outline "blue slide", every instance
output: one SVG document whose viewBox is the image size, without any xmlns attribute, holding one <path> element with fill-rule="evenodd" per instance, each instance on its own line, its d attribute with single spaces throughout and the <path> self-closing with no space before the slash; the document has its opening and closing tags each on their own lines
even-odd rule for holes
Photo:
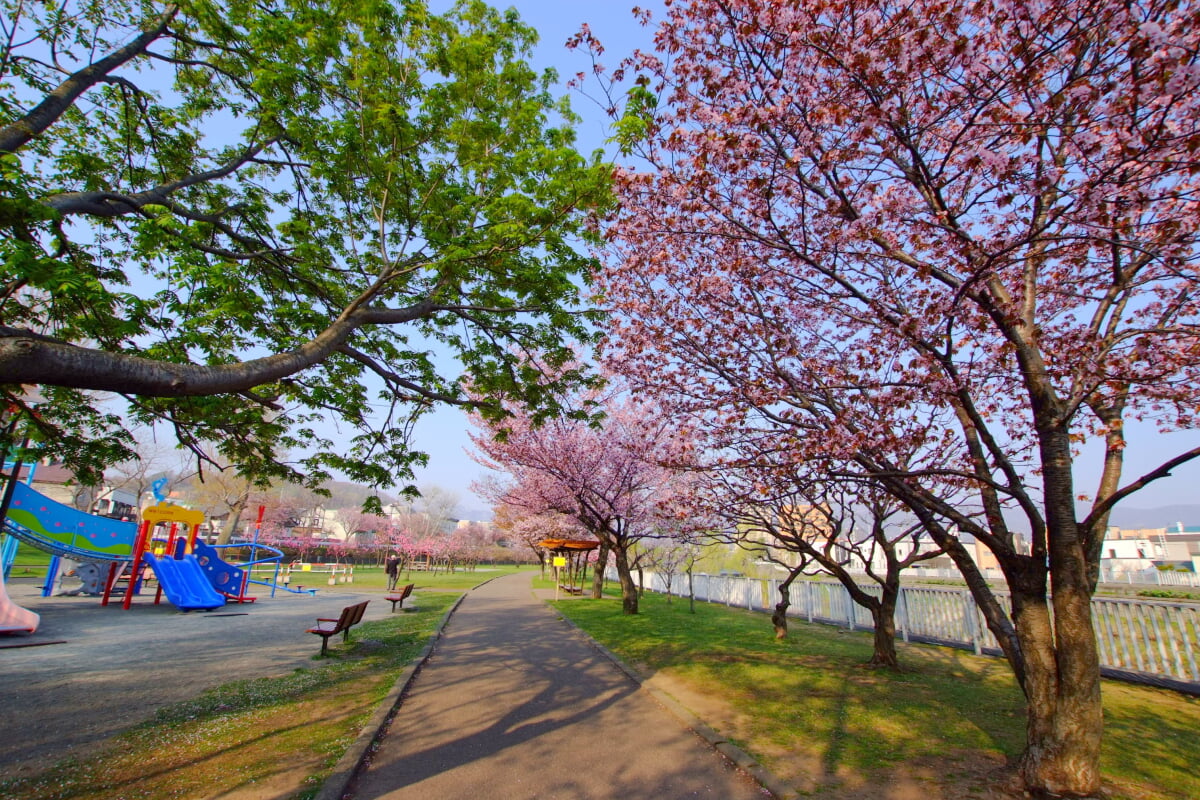
<svg viewBox="0 0 1200 800">
<path fill-rule="evenodd" d="M 162 588 L 163 592 L 171 603 L 182 610 L 211 610 L 225 605 L 225 598 L 213 588 L 195 556 L 190 554 L 180 559 L 165 557 L 160 558 L 148 551 L 144 556 L 144 560 L 153 570 Z"/>
<path fill-rule="evenodd" d="M 193 554 L 204 573 L 210 585 L 222 594 L 235 599 L 241 598 L 241 594 L 246 573 L 242 568 L 228 563 L 219 557 L 219 549 L 198 539 L 194 544 Z"/>
</svg>

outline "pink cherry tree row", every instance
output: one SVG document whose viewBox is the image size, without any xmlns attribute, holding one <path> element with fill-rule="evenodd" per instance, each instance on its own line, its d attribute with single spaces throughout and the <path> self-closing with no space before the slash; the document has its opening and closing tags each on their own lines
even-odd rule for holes
<svg viewBox="0 0 1200 800">
<path fill-rule="evenodd" d="M 496 528 L 514 544 L 519 542 L 536 560 L 544 578 L 546 564 L 547 550 L 538 544 L 548 539 L 587 540 L 594 538 L 575 517 L 548 507 L 535 496 L 523 495 L 520 487 L 514 484 L 491 479 L 479 483 L 475 488 L 478 494 L 492 501 L 495 514 L 494 521 Z"/>
</svg>

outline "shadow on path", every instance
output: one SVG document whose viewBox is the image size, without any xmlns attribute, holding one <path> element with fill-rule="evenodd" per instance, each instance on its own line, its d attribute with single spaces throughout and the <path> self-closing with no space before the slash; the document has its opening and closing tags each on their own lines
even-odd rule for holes
<svg viewBox="0 0 1200 800">
<path fill-rule="evenodd" d="M 418 798 L 669 798 L 702 797 L 738 800 L 770 796 L 657 704 L 530 591 L 528 573 L 494 580 L 469 595 L 452 618 L 437 648 L 415 680 L 367 768 L 358 776 L 352 796 L 358 800 Z"/>
</svg>

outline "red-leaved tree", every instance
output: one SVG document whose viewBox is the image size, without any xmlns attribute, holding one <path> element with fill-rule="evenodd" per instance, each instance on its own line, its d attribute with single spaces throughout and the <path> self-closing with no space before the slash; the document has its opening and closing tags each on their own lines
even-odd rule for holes
<svg viewBox="0 0 1200 800">
<path fill-rule="evenodd" d="M 1152 418 L 1164 431 L 1195 428 L 1200 400 L 1197 161 L 1200 150 L 1200 7 L 1171 0 L 995 1 L 687 0 L 671 4 L 655 39 L 660 56 L 641 54 L 625 67 L 638 75 L 616 127 L 619 140 L 648 166 L 618 172 L 618 202 L 599 288 L 612 313 L 610 358 L 647 387 L 704 408 L 716 424 L 737 425 L 748 418 L 797 431 L 805 454 L 843 458 L 906 504 L 963 570 L 1029 701 L 1026 744 L 1018 773 L 1032 792 L 1085 798 L 1099 792 L 1102 724 L 1098 659 L 1090 609 L 1107 518 L 1116 503 L 1200 452 L 1183 449 L 1140 477 L 1123 476 L 1127 421 Z M 1011 615 L 992 596 L 953 531 L 970 532 L 996 555 L 1011 591 Z M 1097 441 L 1099 479 L 1077 510 L 1077 443 Z M 969 488 L 975 501 L 969 514 L 940 491 L 949 480 Z M 937 449 L 954 460 L 929 468 L 918 455 Z M 919 457 L 906 464 L 894 457 L 900 440 Z M 1012 519 L 1030 535 L 1030 551 L 1020 548 Z"/>
</svg>

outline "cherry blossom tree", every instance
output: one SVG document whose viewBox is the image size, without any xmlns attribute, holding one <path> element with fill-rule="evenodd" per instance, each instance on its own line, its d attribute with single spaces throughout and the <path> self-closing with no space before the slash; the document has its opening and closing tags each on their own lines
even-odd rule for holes
<svg viewBox="0 0 1200 800">
<path fill-rule="evenodd" d="M 538 562 L 543 578 L 545 574 L 546 551 L 537 544 L 547 539 L 591 539 L 590 534 L 571 516 L 551 509 L 532 511 L 520 506 L 520 497 L 510 493 L 514 487 L 504 486 L 493 482 L 482 484 L 475 490 L 483 496 L 492 499 L 491 491 L 496 491 L 494 524 L 500 532 L 523 544 Z"/>
<path fill-rule="evenodd" d="M 902 512 L 904 507 L 875 483 L 839 478 L 828 465 L 784 465 L 747 462 L 737 465 L 726 462 L 709 472 L 704 498 L 729 521 L 726 538 L 789 571 L 779 588 L 780 598 L 771 617 L 778 639 L 786 637 L 791 584 L 801 575 L 819 572 L 832 576 L 844 586 L 853 602 L 871 613 L 874 632 L 873 652 L 868 666 L 899 669 L 895 641 L 895 615 L 900 594 L 902 572 L 910 566 L 939 556 L 944 552 L 929 541 L 920 522 Z"/>
<path fill-rule="evenodd" d="M 342 534 L 346 543 L 352 543 L 356 546 L 365 545 L 374 549 L 381 544 L 385 544 L 386 535 L 385 530 L 390 521 L 387 517 L 370 513 L 364 512 L 359 508 L 349 507 L 336 510 L 336 519 L 342 529 Z"/>
<path fill-rule="evenodd" d="M 674 472 L 660 465 L 676 457 L 671 453 L 679 447 L 667 418 L 620 396 L 611 388 L 602 392 L 590 391 L 569 404 L 571 408 L 599 407 L 604 409 L 603 424 L 565 414 L 537 425 L 532 415 L 513 404 L 508 419 L 493 422 L 477 416 L 472 419 L 477 431 L 471 438 L 477 449 L 476 460 L 485 466 L 513 475 L 531 509 L 559 512 L 573 517 L 612 554 L 621 589 L 623 612 L 630 615 L 638 612 L 638 591 L 632 576 L 631 548 L 637 541 L 653 534 L 657 517 L 673 513 Z"/>
<path fill-rule="evenodd" d="M 800 4 L 744 0 L 673 2 L 656 36 L 657 54 L 638 54 L 625 68 L 638 76 L 618 119 L 617 138 L 647 166 L 622 170 L 600 292 L 613 314 L 608 356 L 649 388 L 711 409 L 714 418 L 733 425 L 750 414 L 804 434 L 804 458 L 820 453 L 843 459 L 905 503 L 962 569 L 1028 698 L 1027 742 L 1018 773 L 1032 792 L 1086 798 L 1100 791 L 1101 708 L 1098 658 L 1090 610 L 1106 522 L 1114 505 L 1200 453 L 1185 446 L 1141 476 L 1123 474 L 1130 421 L 1149 420 L 1165 431 L 1196 428 L 1198 374 L 1196 153 L 1200 151 L 1200 7 L 1161 0 L 1114 2 L 814 0 Z M 989 591 L 953 531 L 970 532 L 997 556 L 1011 592 L 1011 615 Z M 896 443 L 908 439 L 955 457 L 953 464 L 930 467 L 896 458 Z M 1098 442 L 1098 482 L 1085 494 L 1077 491 L 1078 443 Z M 940 490 L 951 479 L 970 489 L 975 504 L 964 512 Z M 1012 519 L 1029 533 L 1030 548 L 1022 549 Z"/>
</svg>

